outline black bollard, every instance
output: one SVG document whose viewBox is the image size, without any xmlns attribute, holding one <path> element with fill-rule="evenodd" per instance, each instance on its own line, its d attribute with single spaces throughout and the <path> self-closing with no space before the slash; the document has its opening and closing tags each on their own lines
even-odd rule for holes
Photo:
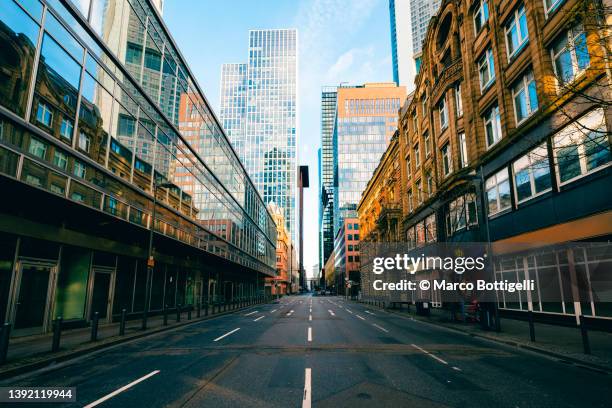
<svg viewBox="0 0 612 408">
<path fill-rule="evenodd" d="M 60 339 L 61 335 L 62 323 L 63 320 L 61 316 L 56 318 L 53 322 L 53 329 L 52 346 L 51 351 L 54 352 L 59 351 L 60 345 Z"/>
<path fill-rule="evenodd" d="M 530 339 L 533 343 L 534 342 L 536 341 L 535 336 L 535 332 L 533 316 L 533 312 L 531 311 L 532 310 L 528 311 L 528 318 L 530 335 Z"/>
<path fill-rule="evenodd" d="M 208 316 L 209 312 L 209 305 L 208 300 L 207 300 L 204 306 L 205 310 L 204 308 L 204 315 L 207 316 Z"/>
<path fill-rule="evenodd" d="M 197 307 L 196 311 L 197 310 L 196 314 L 197 318 L 200 318 L 201 316 L 201 303 L 198 303 Z"/>
<path fill-rule="evenodd" d="M 192 316 L 192 306 L 190 306 L 192 305 L 188 306 L 187 317 L 188 320 L 191 320 Z"/>
<path fill-rule="evenodd" d="M 181 306 L 180 304 L 176 306 L 176 322 L 180 322 L 181 320 Z"/>
<path fill-rule="evenodd" d="M 583 315 L 579 315 L 579 321 L 582 339 L 584 352 L 586 354 L 591 354 L 591 349 L 589 340 L 588 335 L 587 326 L 586 328 L 585 321 Z"/>
<path fill-rule="evenodd" d="M 91 341 L 97 341 L 98 332 L 98 328 L 99 316 L 98 312 L 94 312 L 92 317 L 91 324 Z"/>
<path fill-rule="evenodd" d="M 121 336 L 125 335 L 126 314 L 126 309 L 122 309 L 121 314 L 119 331 L 119 335 Z"/>
<path fill-rule="evenodd" d="M 166 326 L 168 325 L 168 305 L 166 304 L 163 309 L 163 325 Z"/>
<path fill-rule="evenodd" d="M 4 323 L 0 330 L 0 366 L 6 362 L 8 350 L 9 340 L 11 328 L 11 323 Z"/>
</svg>

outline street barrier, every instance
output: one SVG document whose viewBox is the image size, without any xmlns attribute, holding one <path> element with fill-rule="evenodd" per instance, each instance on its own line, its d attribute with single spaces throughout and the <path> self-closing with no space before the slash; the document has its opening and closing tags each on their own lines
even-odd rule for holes
<svg viewBox="0 0 612 408">
<path fill-rule="evenodd" d="M 11 328 L 11 323 L 4 323 L 0 329 L 0 366 L 6 362 L 8 350 L 9 340 Z"/>
<path fill-rule="evenodd" d="M 126 314 L 126 309 L 122 309 L 121 314 L 119 331 L 119 335 L 121 336 L 125 335 Z"/>
<path fill-rule="evenodd" d="M 91 339 L 90 339 L 92 342 L 97 341 L 98 334 L 98 330 L 99 316 L 98 312 L 94 312 L 92 317 L 91 324 Z"/>
<path fill-rule="evenodd" d="M 60 347 L 60 341 L 62 325 L 63 318 L 61 316 L 56 318 L 53 322 L 53 329 L 52 344 L 51 351 L 54 352 L 58 351 Z"/>
<path fill-rule="evenodd" d="M 181 320 L 181 306 L 179 303 L 176 307 L 176 322 L 180 322 Z"/>
</svg>

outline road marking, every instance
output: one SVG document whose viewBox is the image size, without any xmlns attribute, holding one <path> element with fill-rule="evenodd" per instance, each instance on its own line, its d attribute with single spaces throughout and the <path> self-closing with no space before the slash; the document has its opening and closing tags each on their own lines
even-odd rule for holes
<svg viewBox="0 0 612 408">
<path fill-rule="evenodd" d="M 345 310 L 350 313 L 353 314 L 353 312 L 347 308 Z"/>
<path fill-rule="evenodd" d="M 309 321 L 312 321 L 312 315 L 309 315 Z"/>
<path fill-rule="evenodd" d="M 247 314 L 245 314 L 245 316 L 249 316 L 254 314 L 259 312 L 257 311 L 257 309 L 256 311 L 251 312 Z"/>
<path fill-rule="evenodd" d="M 417 349 L 436 360 L 441 363 L 448 365 L 448 364 L 449 363 L 444 360 L 422 348 L 414 344 L 412 344 L 410 345 Z"/>
<path fill-rule="evenodd" d="M 388 333 L 388 330 L 376 324 L 373 324 L 373 326 L 383 331 Z"/>
<path fill-rule="evenodd" d="M 331 310 L 328 309 L 328 312 L 332 315 L 330 316 L 335 316 L 335 313 Z"/>
<path fill-rule="evenodd" d="M 308 342 L 312 342 L 312 329 L 310 326 L 308 329 Z"/>
<path fill-rule="evenodd" d="M 289 316 L 294 313 L 294 310 L 292 310 L 285 315 Z"/>
<path fill-rule="evenodd" d="M 311 368 L 305 368 L 305 381 L 304 392 L 302 408 L 311 408 L 311 402 L 312 398 L 311 391 Z"/>
<path fill-rule="evenodd" d="M 241 328 L 237 328 L 215 339 L 214 338 L 214 342 L 216 342 L 238 331 Z"/>
<path fill-rule="evenodd" d="M 356 317 L 357 317 L 362 320 L 364 320 L 366 319 L 361 316 L 357 314 Z"/>
<path fill-rule="evenodd" d="M 84 408 L 91 408 L 96 406 L 125 391 L 143 381 L 159 373 L 161 370 L 156 370 L 122 387 L 103 397 L 85 406 Z"/>
<path fill-rule="evenodd" d="M 309 311 L 309 313 L 312 313 L 312 308 L 310 308 Z"/>
<path fill-rule="evenodd" d="M 255 322 L 256 322 L 264 318 L 265 316 L 263 315 L 253 320 Z"/>
<path fill-rule="evenodd" d="M 274 310 L 270 311 L 270 313 L 273 313 L 279 309 L 272 309 Z"/>
<path fill-rule="evenodd" d="M 458 371 L 462 371 L 459 367 L 453 366 L 452 369 Z"/>
<path fill-rule="evenodd" d="M 367 310 L 365 310 L 365 313 L 367 313 L 371 315 L 375 315 L 375 314 Z"/>
</svg>

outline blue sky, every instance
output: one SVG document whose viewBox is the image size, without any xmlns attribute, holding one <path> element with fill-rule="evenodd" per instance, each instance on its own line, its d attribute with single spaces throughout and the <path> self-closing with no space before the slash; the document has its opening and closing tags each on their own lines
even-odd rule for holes
<svg viewBox="0 0 612 408">
<path fill-rule="evenodd" d="M 309 272 L 314 264 L 318 263 L 318 203 L 317 184 L 318 180 L 317 151 L 320 146 L 320 90 L 323 85 L 336 85 L 342 82 L 356 83 L 390 81 L 392 77 L 388 4 L 386 0 L 165 0 L 164 19 L 196 78 L 217 113 L 219 105 L 219 87 L 221 64 L 228 62 L 247 62 L 248 30 L 258 28 L 297 28 L 299 41 L 298 102 L 299 117 L 298 138 L 299 163 L 309 165 L 310 169 L 311 188 L 305 196 L 305 268 Z"/>
</svg>

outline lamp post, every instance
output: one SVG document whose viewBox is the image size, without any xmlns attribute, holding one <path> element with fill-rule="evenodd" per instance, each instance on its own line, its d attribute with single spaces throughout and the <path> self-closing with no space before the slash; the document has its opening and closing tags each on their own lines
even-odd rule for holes
<svg viewBox="0 0 612 408">
<path fill-rule="evenodd" d="M 162 183 L 158 185 L 154 177 L 153 184 L 153 203 L 152 216 L 149 229 L 149 237 L 147 257 L 147 272 L 145 286 L 145 300 L 142 321 L 142 330 L 146 330 L 147 326 L 148 312 L 149 312 L 152 281 L 152 276 L 155 263 L 153 253 L 153 242 L 156 216 L 157 198 L 156 194 L 159 187 L 166 188 L 173 187 L 173 183 Z"/>
</svg>

